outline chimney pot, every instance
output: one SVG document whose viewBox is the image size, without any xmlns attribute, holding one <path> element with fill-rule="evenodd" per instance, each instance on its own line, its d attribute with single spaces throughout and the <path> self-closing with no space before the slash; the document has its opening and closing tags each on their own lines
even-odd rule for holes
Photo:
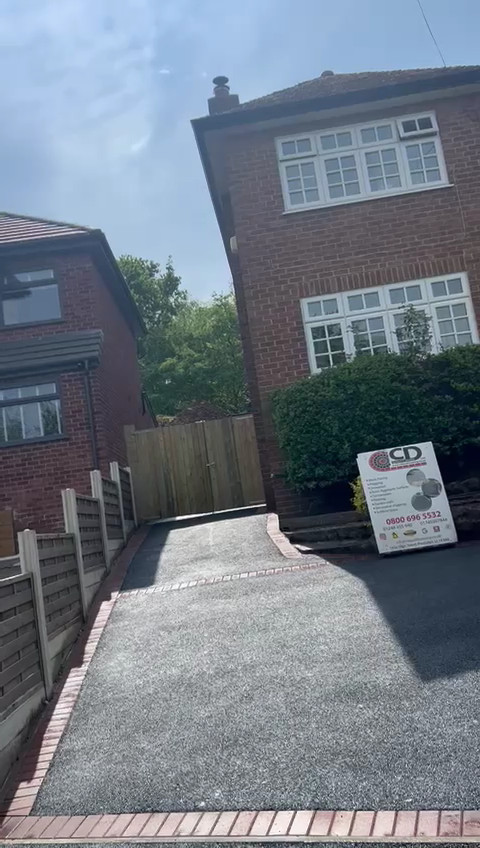
<svg viewBox="0 0 480 848">
<path fill-rule="evenodd" d="M 230 88 L 228 84 L 229 80 L 226 76 L 221 75 L 213 78 L 213 82 L 214 86 L 213 95 L 208 101 L 209 111 L 210 115 L 226 111 L 239 105 L 239 99 L 238 95 L 230 94 Z"/>
</svg>

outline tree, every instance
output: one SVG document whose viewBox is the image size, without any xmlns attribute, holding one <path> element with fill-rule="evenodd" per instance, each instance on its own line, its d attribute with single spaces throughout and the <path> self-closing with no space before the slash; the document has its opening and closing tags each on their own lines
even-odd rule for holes
<svg viewBox="0 0 480 848">
<path fill-rule="evenodd" d="M 180 288 L 181 278 L 175 274 L 171 258 L 169 258 L 163 272 L 159 263 L 128 255 L 123 255 L 117 260 L 144 321 L 148 331 L 158 327 L 166 327 L 179 310 L 187 302 L 187 292 Z"/>
<path fill-rule="evenodd" d="M 199 401 L 209 401 L 228 414 L 246 411 L 248 404 L 241 344 L 234 295 L 213 295 L 211 302 L 201 303 L 189 298 L 187 292 L 181 288 L 181 279 L 176 273 L 170 258 L 163 272 L 159 263 L 131 256 L 120 256 L 119 264 L 148 330 L 140 345 L 140 360 L 143 382 L 157 414 L 173 415 L 185 407 Z"/>
<path fill-rule="evenodd" d="M 213 295 L 211 302 L 201 303 L 192 300 L 188 301 L 171 322 L 166 335 L 171 355 L 163 361 L 158 361 L 155 376 L 151 375 L 152 399 L 156 409 L 163 414 L 173 414 L 186 406 L 198 401 L 208 401 L 219 407 L 227 414 L 245 412 L 248 406 L 241 344 L 234 295 Z"/>
</svg>

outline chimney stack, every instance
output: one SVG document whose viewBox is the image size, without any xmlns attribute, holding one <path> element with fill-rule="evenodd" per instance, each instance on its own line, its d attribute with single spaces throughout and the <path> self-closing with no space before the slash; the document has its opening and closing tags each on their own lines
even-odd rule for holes
<svg viewBox="0 0 480 848">
<path fill-rule="evenodd" d="M 239 105 L 239 96 L 234 94 L 230 94 L 229 81 L 227 77 L 223 76 L 218 76 L 213 79 L 214 88 L 213 93 L 213 97 L 209 98 L 208 102 L 209 114 L 211 115 L 221 113 L 229 110 Z"/>
</svg>

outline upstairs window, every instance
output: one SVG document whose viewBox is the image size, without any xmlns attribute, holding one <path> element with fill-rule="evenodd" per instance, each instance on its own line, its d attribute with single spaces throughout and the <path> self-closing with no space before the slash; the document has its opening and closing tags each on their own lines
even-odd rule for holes
<svg viewBox="0 0 480 848">
<path fill-rule="evenodd" d="M 436 352 L 455 346 L 478 343 L 479 339 L 466 274 L 457 274 L 452 276 L 414 281 L 303 299 L 302 310 L 311 370 L 315 372 L 337 365 L 357 355 L 376 355 L 388 352 L 404 353 L 407 346 L 403 331 L 405 308 L 411 306 L 427 317 L 431 338 L 426 347 L 427 351 Z"/>
<path fill-rule="evenodd" d="M 32 440 L 50 440 L 59 437 L 62 433 L 62 423 L 60 402 L 57 382 L 45 382 L 44 383 L 12 386 L 0 388 L 0 447 Z"/>
<path fill-rule="evenodd" d="M 61 312 L 58 288 L 52 269 L 15 273 L 4 276 L 1 282 L 0 297 L 0 326 L 8 327 L 27 324 L 48 322 L 61 319 Z"/>
<path fill-rule="evenodd" d="M 383 121 L 277 139 L 277 150 L 286 210 L 291 211 L 313 207 L 329 206 L 377 197 L 406 193 L 448 184 L 447 175 L 436 120 L 433 112 Z"/>
</svg>

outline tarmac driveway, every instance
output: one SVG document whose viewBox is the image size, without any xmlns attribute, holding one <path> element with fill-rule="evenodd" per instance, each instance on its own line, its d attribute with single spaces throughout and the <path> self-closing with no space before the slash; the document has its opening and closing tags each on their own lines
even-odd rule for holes
<svg viewBox="0 0 480 848">
<path fill-rule="evenodd" d="M 479 548 L 472 546 L 387 560 L 376 560 L 216 584 L 163 594 L 125 595 L 118 601 L 89 671 L 71 721 L 41 789 L 33 813 L 46 815 L 206 809 L 379 809 L 480 808 L 480 749 L 478 693 L 480 682 L 480 589 Z M 200 524 L 198 532 L 178 524 L 168 532 L 170 551 L 161 565 L 166 531 L 155 528 L 133 562 L 125 586 L 132 587 L 152 582 L 171 582 L 177 541 L 181 568 L 195 576 L 288 564 L 265 537 L 265 515 Z"/>
</svg>

